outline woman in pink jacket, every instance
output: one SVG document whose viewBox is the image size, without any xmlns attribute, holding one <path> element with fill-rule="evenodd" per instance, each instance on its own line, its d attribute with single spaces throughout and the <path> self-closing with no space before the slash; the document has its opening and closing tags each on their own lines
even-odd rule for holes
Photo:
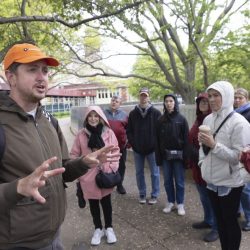
<svg viewBox="0 0 250 250">
<path fill-rule="evenodd" d="M 111 194 L 114 188 L 105 189 L 101 189 L 96 185 L 95 178 L 100 167 L 105 172 L 117 171 L 119 164 L 119 158 L 114 162 L 107 162 L 101 165 L 93 164 L 87 173 L 79 178 L 80 184 L 84 194 L 84 198 L 89 200 L 90 210 L 92 216 L 95 229 L 91 242 L 92 245 L 99 245 L 103 236 L 106 235 L 107 239 L 107 243 L 115 243 L 117 240 L 112 225 L 112 213 Z M 112 145 L 119 146 L 114 132 L 110 128 L 109 124 L 101 108 L 97 106 L 91 106 L 87 108 L 84 120 L 84 128 L 80 130 L 76 136 L 71 152 L 71 157 L 73 158 L 86 155 L 91 152 L 108 145 Z M 105 229 L 103 229 L 100 213 L 100 203 L 103 211 L 105 224 Z M 117 147 L 117 153 L 119 153 L 119 147 Z"/>
</svg>

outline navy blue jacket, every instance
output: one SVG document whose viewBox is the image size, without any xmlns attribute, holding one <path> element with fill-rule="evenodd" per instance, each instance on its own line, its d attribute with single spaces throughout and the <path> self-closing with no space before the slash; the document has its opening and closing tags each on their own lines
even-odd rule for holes
<svg viewBox="0 0 250 250">
<path fill-rule="evenodd" d="M 248 103 L 244 105 L 239 108 L 238 107 L 235 111 L 238 113 L 239 113 L 245 117 L 248 121 L 250 124 L 250 103 Z"/>
<path fill-rule="evenodd" d="M 156 137 L 155 133 L 155 129 L 156 123 L 161 114 L 161 112 L 152 106 L 151 106 L 147 109 L 146 110 L 144 115 L 138 105 L 130 112 L 128 120 L 127 135 L 128 141 L 132 147 L 132 149 L 136 152 L 140 154 L 146 155 L 151 153 L 155 151 Z"/>
</svg>

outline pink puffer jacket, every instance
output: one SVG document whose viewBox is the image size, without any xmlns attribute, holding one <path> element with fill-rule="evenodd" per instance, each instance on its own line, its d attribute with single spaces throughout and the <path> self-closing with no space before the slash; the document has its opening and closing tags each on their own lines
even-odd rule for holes
<svg viewBox="0 0 250 250">
<path fill-rule="evenodd" d="M 98 172 L 98 166 L 99 165 L 95 164 L 90 166 L 91 167 L 86 174 L 79 178 L 80 182 L 84 195 L 84 199 L 99 199 L 113 192 L 113 188 L 107 189 L 99 189 L 95 182 L 95 177 Z M 76 137 L 70 153 L 71 157 L 74 158 L 81 156 L 87 155 L 87 154 L 92 152 L 88 145 L 88 139 L 91 133 L 85 128 L 81 129 L 76 136 Z M 90 106 L 87 110 L 85 115 L 84 124 L 86 123 L 86 119 L 88 115 L 91 111 L 95 111 L 104 121 L 105 125 L 104 125 L 102 134 L 102 138 L 106 146 L 107 145 L 113 145 L 118 146 L 118 142 L 114 133 L 110 128 L 106 117 L 99 106 Z M 117 171 L 119 164 L 119 159 L 115 162 L 107 162 L 99 166 L 106 172 Z M 113 153 L 119 153 L 119 148 L 118 147 Z"/>
</svg>

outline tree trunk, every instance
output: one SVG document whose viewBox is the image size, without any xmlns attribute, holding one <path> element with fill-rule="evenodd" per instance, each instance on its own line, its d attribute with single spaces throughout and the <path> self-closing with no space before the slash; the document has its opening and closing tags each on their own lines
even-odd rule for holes
<svg viewBox="0 0 250 250">
<path fill-rule="evenodd" d="M 192 59 L 187 60 L 187 62 L 184 66 L 185 70 L 185 82 L 182 84 L 177 84 L 177 92 L 180 93 L 186 105 L 187 104 L 194 104 L 196 95 L 197 94 L 196 91 L 194 84 L 195 80 L 195 73 L 196 63 L 196 59 L 192 58 Z"/>
</svg>

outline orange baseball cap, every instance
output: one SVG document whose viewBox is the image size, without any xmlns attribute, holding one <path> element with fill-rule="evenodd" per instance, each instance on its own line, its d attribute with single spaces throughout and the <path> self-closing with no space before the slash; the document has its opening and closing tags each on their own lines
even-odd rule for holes
<svg viewBox="0 0 250 250">
<path fill-rule="evenodd" d="M 15 62 L 20 63 L 30 63 L 39 60 L 44 59 L 46 62 L 48 66 L 58 66 L 60 63 L 55 58 L 47 56 L 44 52 L 40 51 L 42 50 L 36 46 L 32 44 L 27 43 L 23 43 L 21 44 L 16 44 L 12 47 L 9 50 L 5 56 L 3 61 L 4 69 L 5 70 L 7 70 L 11 64 Z"/>
</svg>

